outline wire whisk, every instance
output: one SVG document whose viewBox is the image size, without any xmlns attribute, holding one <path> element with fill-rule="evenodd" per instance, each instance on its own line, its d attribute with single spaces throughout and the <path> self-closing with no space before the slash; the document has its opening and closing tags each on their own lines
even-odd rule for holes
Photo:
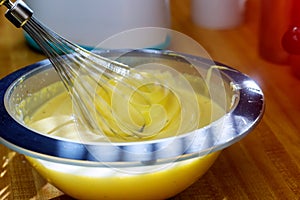
<svg viewBox="0 0 300 200">
<path fill-rule="evenodd" d="M 125 90 L 135 90 L 137 86 L 126 81 L 130 77 L 138 81 L 141 77 L 141 73 L 136 72 L 127 65 L 98 55 L 90 52 L 67 40 L 45 26 L 33 16 L 33 12 L 23 1 L 19 0 L 13 3 L 8 0 L 0 0 L 0 6 L 5 5 L 8 9 L 5 15 L 15 26 L 24 30 L 31 36 L 51 62 L 71 96 L 73 102 L 80 117 L 82 124 L 88 125 L 90 130 L 103 132 L 104 129 L 113 134 L 123 137 L 135 137 L 139 138 L 152 136 L 145 129 L 145 123 L 141 121 L 140 125 L 128 125 L 129 123 L 123 122 L 123 128 L 120 132 L 118 126 L 107 119 L 115 116 L 103 116 L 103 113 L 99 115 L 99 110 L 103 105 L 109 107 L 103 98 L 97 95 L 97 87 L 101 87 L 103 91 L 110 90 L 119 90 L 113 85 L 121 84 L 122 91 L 116 91 L 122 93 L 129 92 Z M 96 102 L 101 102 L 98 106 Z"/>
</svg>

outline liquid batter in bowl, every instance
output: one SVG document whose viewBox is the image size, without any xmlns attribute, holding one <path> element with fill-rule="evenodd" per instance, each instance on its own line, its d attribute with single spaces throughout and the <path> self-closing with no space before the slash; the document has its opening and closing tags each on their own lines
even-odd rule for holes
<svg viewBox="0 0 300 200">
<path fill-rule="evenodd" d="M 88 131 L 81 131 L 77 125 L 73 115 L 72 102 L 67 92 L 63 90 L 63 83 L 57 82 L 46 88 L 42 89 L 40 93 L 35 94 L 19 105 L 25 106 L 35 101 L 46 92 L 63 91 L 40 106 L 30 117 L 26 117 L 25 123 L 30 127 L 42 133 L 78 141 L 93 142 L 97 141 L 101 142 L 109 140 L 114 142 L 127 141 L 137 141 L 164 138 L 175 136 L 179 134 L 185 133 L 204 126 L 224 115 L 225 110 L 219 106 L 206 96 L 198 94 L 191 90 L 181 88 L 178 90 L 163 87 L 160 85 L 145 85 L 140 88 L 138 92 L 133 93 L 132 97 L 127 101 L 121 97 L 114 97 L 114 91 L 108 88 L 100 87 L 97 91 L 105 102 L 97 107 L 102 115 L 109 123 L 108 125 L 99 120 L 103 128 L 104 138 L 102 134 L 95 134 Z M 133 127 L 143 127 L 144 131 L 148 128 L 152 131 L 157 131 L 149 137 L 144 138 L 118 137 L 122 134 L 123 129 L 118 127 L 118 122 L 116 117 L 125 121 Z M 175 81 L 171 75 L 167 73 L 159 77 L 170 84 Z M 190 76 L 185 77 L 196 83 L 200 81 L 197 78 Z M 116 126 L 112 128 L 117 131 L 117 135 L 112 130 L 111 126 Z M 124 107 L 128 106 L 128 114 Z M 188 104 L 184 107 L 183 108 L 183 104 Z M 111 110 L 113 106 L 115 111 Z"/>
</svg>

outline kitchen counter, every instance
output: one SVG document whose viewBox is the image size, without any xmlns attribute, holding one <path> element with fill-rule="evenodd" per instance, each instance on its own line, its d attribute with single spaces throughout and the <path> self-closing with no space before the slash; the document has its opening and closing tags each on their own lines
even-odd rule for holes
<svg viewBox="0 0 300 200">
<path fill-rule="evenodd" d="M 258 47 L 259 0 L 248 0 L 247 9 L 244 23 L 239 27 L 229 30 L 209 30 L 199 27 L 192 23 L 189 12 L 189 1 L 171 0 L 172 22 L 172 28 L 189 36 L 202 45 L 213 59 L 233 67 L 251 76 L 263 89 L 266 100 L 266 109 L 263 119 L 253 131 L 240 141 L 225 149 L 218 159 L 206 174 L 194 184 L 186 190 L 172 199 L 176 200 L 183 199 L 241 199 L 245 200 L 262 199 L 300 199 L 300 102 L 299 98 L 300 92 L 300 80 L 294 77 L 289 66 L 275 64 L 264 60 L 259 56 Z M 47 199 L 55 199 L 60 200 L 72 199 L 59 191 L 42 178 L 31 168 L 22 155 L 13 152 L 0 144 L 0 199 L 17 200 L 30 199 L 34 200 Z M 34 51 L 26 44 L 22 31 L 12 26 L 4 17 L 4 8 L 0 8 L 0 79 L 16 70 L 45 58 L 42 54 Z"/>
</svg>

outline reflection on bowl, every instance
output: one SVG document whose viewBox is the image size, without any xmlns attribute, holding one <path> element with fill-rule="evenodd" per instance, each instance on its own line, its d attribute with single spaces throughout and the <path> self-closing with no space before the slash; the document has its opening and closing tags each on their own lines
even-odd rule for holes
<svg viewBox="0 0 300 200">
<path fill-rule="evenodd" d="M 114 58 L 118 57 L 120 61 L 133 66 L 152 63 L 159 63 L 167 66 L 189 77 L 196 77 L 188 80 L 194 91 L 211 100 L 214 106 L 200 108 L 211 114 L 207 115 L 200 114 L 208 119 L 197 129 L 174 136 L 159 137 L 138 141 L 91 140 L 81 135 L 75 139 L 67 135 L 77 134 L 75 129 L 65 127 L 71 124 L 60 123 L 55 129 L 57 134 L 49 134 L 45 131 L 51 122 L 47 120 L 38 128 L 29 125 L 37 112 L 44 113 L 40 111 L 47 102 L 51 101 L 66 92 L 61 85 L 58 77 L 48 60 L 43 61 L 24 68 L 9 75 L 0 81 L 1 143 L 16 151 L 25 155 L 28 160 L 37 171 L 51 183 L 70 196 L 80 199 L 163 199 L 171 197 L 179 193 L 191 185 L 205 173 L 217 158 L 221 150 L 238 141 L 255 127 L 263 115 L 264 105 L 263 93 L 257 84 L 247 76 L 231 68 L 203 58 L 166 51 L 144 50 L 127 51 L 123 50 L 108 50 L 96 52 L 104 56 Z M 65 96 L 66 108 L 71 102 L 66 94 Z M 53 109 L 59 109 L 56 104 Z M 191 64 L 197 68 L 190 68 Z M 66 112 L 71 116 L 72 112 Z"/>
</svg>

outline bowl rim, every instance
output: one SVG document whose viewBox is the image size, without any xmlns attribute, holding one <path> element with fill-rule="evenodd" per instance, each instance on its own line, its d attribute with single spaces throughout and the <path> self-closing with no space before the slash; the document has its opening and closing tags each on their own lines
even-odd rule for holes
<svg viewBox="0 0 300 200">
<path fill-rule="evenodd" d="M 138 142 L 99 143 L 86 143 L 64 140 L 60 140 L 40 134 L 23 126 L 14 119 L 7 111 L 5 105 L 5 97 L 9 91 L 8 89 L 19 80 L 25 78 L 29 74 L 43 70 L 52 66 L 48 59 L 29 65 L 10 74 L 0 80 L 0 139 L 1 143 L 13 150 L 31 157 L 63 163 L 95 165 L 106 163 L 130 163 L 136 165 L 148 163 L 156 163 L 169 162 L 170 160 L 182 160 L 195 157 L 203 156 L 209 153 L 221 150 L 238 141 L 250 132 L 260 121 L 264 113 L 265 101 L 263 93 L 261 89 L 253 79 L 237 70 L 221 63 L 201 57 L 165 50 L 142 49 L 144 50 L 135 50 L 130 52 L 153 54 L 180 58 L 185 58 L 225 67 L 220 69 L 220 73 L 228 77 L 239 94 L 239 100 L 236 107 L 216 121 L 204 127 L 188 133 L 173 137 L 172 140 L 169 138 Z M 99 52 L 105 54 L 127 52 L 129 50 L 104 50 Z M 221 125 L 223 138 L 216 138 Z M 209 142 L 207 137 L 210 133 Z"/>
</svg>

